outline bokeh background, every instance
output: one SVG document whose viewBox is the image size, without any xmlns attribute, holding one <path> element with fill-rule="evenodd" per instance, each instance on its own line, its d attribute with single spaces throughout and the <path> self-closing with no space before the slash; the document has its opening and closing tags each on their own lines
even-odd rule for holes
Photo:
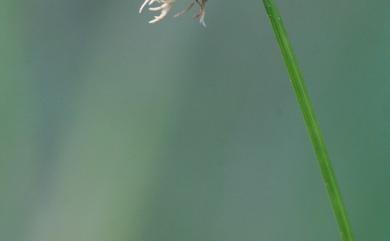
<svg viewBox="0 0 390 241">
<path fill-rule="evenodd" d="M 207 28 L 203 28 L 188 15 L 177 19 L 169 18 L 156 26 L 147 23 L 152 17 L 149 13 L 137 14 L 142 0 L 1 0 L 0 13 L 0 241 L 302 241 L 320 241 L 339 240 L 337 228 L 320 175 L 319 169 L 269 23 L 260 0 L 210 0 L 207 10 Z M 390 2 L 386 0 L 294 0 L 278 2 L 306 79 L 325 136 L 356 236 L 357 241 L 390 241 L 390 236 L 390 146 L 390 47 Z M 173 11 L 179 11 L 189 1 L 179 0 Z"/>
</svg>

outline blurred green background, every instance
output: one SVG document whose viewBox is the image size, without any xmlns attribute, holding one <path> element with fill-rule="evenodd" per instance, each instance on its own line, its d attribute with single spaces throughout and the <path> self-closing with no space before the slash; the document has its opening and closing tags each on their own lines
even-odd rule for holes
<svg viewBox="0 0 390 241">
<path fill-rule="evenodd" d="M 0 241 L 320 241 L 339 240 L 338 232 L 312 149 L 272 31 L 260 0 L 236 1 L 209 0 L 206 19 L 208 26 L 205 30 L 188 15 L 177 19 L 169 18 L 157 25 L 148 25 L 149 13 L 137 14 L 142 0 L 1 0 L 0 14 Z M 356 240 L 390 241 L 390 163 L 390 80 L 390 20 L 388 0 L 310 0 L 280 1 L 279 5 L 310 90 L 355 232 Z M 180 11 L 189 1 L 179 0 L 173 12 Z"/>
</svg>

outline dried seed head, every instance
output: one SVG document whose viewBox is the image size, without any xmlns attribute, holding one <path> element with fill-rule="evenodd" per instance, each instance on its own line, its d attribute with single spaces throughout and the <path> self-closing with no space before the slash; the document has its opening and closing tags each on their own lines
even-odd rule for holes
<svg viewBox="0 0 390 241">
<path fill-rule="evenodd" d="M 139 13 L 143 13 L 142 12 L 146 5 L 150 6 L 155 3 L 156 3 L 160 4 L 156 7 L 148 7 L 149 11 L 160 11 L 159 15 L 155 16 L 153 20 L 149 21 L 149 23 L 155 23 L 160 21 L 165 18 L 171 9 L 175 1 L 176 0 L 144 0 L 144 1 L 139 10 Z M 198 4 L 200 9 L 198 13 L 194 16 L 203 26 L 206 26 L 204 19 L 205 17 L 205 8 L 207 0 L 192 0 L 192 1 L 187 8 L 173 16 L 177 17 L 182 15 L 189 11 L 196 4 Z"/>
</svg>

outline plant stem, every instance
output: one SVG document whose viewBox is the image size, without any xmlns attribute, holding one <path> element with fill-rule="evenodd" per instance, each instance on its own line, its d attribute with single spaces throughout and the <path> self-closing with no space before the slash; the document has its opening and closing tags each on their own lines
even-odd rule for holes
<svg viewBox="0 0 390 241">
<path fill-rule="evenodd" d="M 328 154 L 326 145 L 323 138 L 318 122 L 316 119 L 313 107 L 303 78 L 286 31 L 283 24 L 280 14 L 273 0 L 263 0 L 266 11 L 269 17 L 286 65 L 288 70 L 289 76 L 292 84 L 306 124 L 317 159 L 318 159 L 323 179 L 325 183 L 332 205 L 336 220 L 337 220 L 343 241 L 352 241 L 354 240 L 350 223 L 349 223 L 345 207 L 342 200 L 341 195 Z"/>
</svg>

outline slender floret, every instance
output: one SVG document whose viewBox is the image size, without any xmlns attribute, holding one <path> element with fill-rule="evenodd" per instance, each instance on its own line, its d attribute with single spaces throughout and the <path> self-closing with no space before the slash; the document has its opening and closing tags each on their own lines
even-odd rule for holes
<svg viewBox="0 0 390 241">
<path fill-rule="evenodd" d="M 151 5 L 154 3 L 159 3 L 160 5 L 156 7 L 149 7 L 149 11 L 161 11 L 160 14 L 161 15 L 155 16 L 153 20 L 149 21 L 149 23 L 155 23 L 160 21 L 166 17 L 168 13 L 171 9 L 174 2 L 174 0 L 145 0 L 139 10 L 139 13 L 142 13 L 143 10 L 146 5 Z"/>
<path fill-rule="evenodd" d="M 139 10 L 140 14 L 147 5 L 150 6 L 154 4 L 154 3 L 158 3 L 159 5 L 155 7 L 148 7 L 149 11 L 160 11 L 159 15 L 155 16 L 153 20 L 149 21 L 149 23 L 155 23 L 160 21 L 165 18 L 171 9 L 175 1 L 176 0 L 144 0 L 144 1 Z M 192 0 L 192 1 L 186 9 L 182 11 L 175 15 L 174 14 L 174 18 L 182 15 L 189 11 L 196 4 L 198 4 L 200 9 L 198 13 L 194 16 L 203 26 L 206 26 L 204 18 L 205 18 L 205 8 L 207 0 Z"/>
</svg>

